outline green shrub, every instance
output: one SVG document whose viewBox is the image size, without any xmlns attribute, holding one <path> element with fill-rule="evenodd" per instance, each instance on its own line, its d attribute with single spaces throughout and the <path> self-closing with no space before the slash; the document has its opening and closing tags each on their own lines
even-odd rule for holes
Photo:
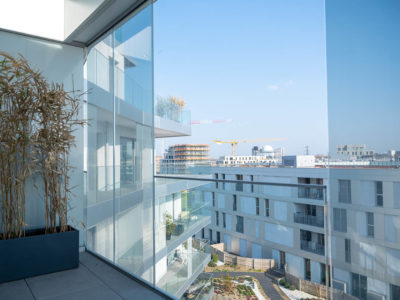
<svg viewBox="0 0 400 300">
<path fill-rule="evenodd" d="M 211 260 L 208 264 L 209 267 L 216 267 L 216 263 L 212 261 Z"/>
<path fill-rule="evenodd" d="M 296 288 L 294 285 L 290 285 L 290 290 L 294 291 Z"/>
<path fill-rule="evenodd" d="M 212 260 L 214 263 L 218 262 L 219 258 L 220 257 L 216 254 L 212 254 L 211 256 Z"/>
<path fill-rule="evenodd" d="M 283 277 L 279 282 L 279 283 L 281 286 L 285 286 L 286 282 L 286 281 Z"/>
<path fill-rule="evenodd" d="M 290 287 L 290 285 L 287 281 L 285 284 L 285 288 L 289 289 Z"/>
</svg>

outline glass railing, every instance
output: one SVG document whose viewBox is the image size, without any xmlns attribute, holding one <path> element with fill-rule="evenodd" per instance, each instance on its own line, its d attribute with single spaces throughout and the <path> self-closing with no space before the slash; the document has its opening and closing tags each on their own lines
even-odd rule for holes
<svg viewBox="0 0 400 300">
<path fill-rule="evenodd" d="M 211 300 L 213 296 L 214 293 L 213 278 L 212 274 L 206 273 L 201 273 L 198 277 L 191 285 L 184 294 L 181 298 L 181 300 Z"/>
<path fill-rule="evenodd" d="M 199 226 L 203 223 L 204 227 L 210 223 L 210 209 L 211 199 L 210 195 L 203 190 L 204 186 L 210 183 L 207 181 L 199 181 L 193 180 L 156 178 L 156 197 L 157 201 L 156 210 L 156 238 L 157 242 L 156 247 L 158 251 L 173 244 L 183 236 L 190 236 L 196 233 L 192 230 L 199 230 Z"/>
<path fill-rule="evenodd" d="M 208 241 L 190 238 L 170 252 L 167 258 L 167 269 L 165 273 L 158 282 L 157 286 L 173 295 L 179 296 L 183 294 L 182 288 L 190 279 L 194 280 L 193 276 L 200 273 L 210 260 L 210 246 Z"/>
<path fill-rule="evenodd" d="M 323 255 L 325 254 L 325 246 L 313 241 L 301 240 L 301 249 L 305 251 L 311 252 L 316 254 Z"/>
<path fill-rule="evenodd" d="M 299 187 L 298 190 L 298 198 L 310 199 L 323 200 L 324 196 L 322 186 L 321 188 L 317 187 L 318 188 L 312 187 Z"/>
<path fill-rule="evenodd" d="M 322 227 L 324 227 L 324 217 L 322 216 L 315 216 L 306 214 L 302 212 L 297 212 L 295 213 L 294 214 L 294 221 L 295 223 L 299 223 L 307 225 Z"/>
<path fill-rule="evenodd" d="M 187 125 L 191 125 L 191 111 L 184 109 L 184 107 L 177 104 L 170 99 L 166 98 L 156 97 L 155 102 L 155 107 L 154 111 L 156 116 L 182 124 Z"/>
</svg>

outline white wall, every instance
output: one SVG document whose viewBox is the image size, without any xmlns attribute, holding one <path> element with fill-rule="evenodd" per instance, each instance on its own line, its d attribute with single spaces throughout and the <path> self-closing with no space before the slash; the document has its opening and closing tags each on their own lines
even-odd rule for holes
<svg viewBox="0 0 400 300">
<path fill-rule="evenodd" d="M 293 228 L 284 226 L 283 225 L 273 224 L 265 222 L 265 240 L 275 243 L 288 246 L 293 248 Z"/>
<path fill-rule="evenodd" d="M 217 193 L 216 195 L 217 205 L 219 209 L 225 209 L 225 195 L 220 193 Z"/>
<path fill-rule="evenodd" d="M 247 257 L 247 241 L 244 239 L 240 239 L 240 256 L 245 257 Z"/>
<path fill-rule="evenodd" d="M 360 267 L 371 270 L 375 270 L 376 266 L 375 265 L 376 249 L 375 245 L 374 245 L 367 243 L 360 242 L 360 244 L 359 263 Z"/>
<path fill-rule="evenodd" d="M 357 204 L 373 207 L 375 206 L 375 186 L 373 181 L 361 181 L 360 184 L 360 197 L 357 197 L 358 202 Z"/>
<path fill-rule="evenodd" d="M 260 238 L 260 223 L 257 219 L 254 223 L 255 230 L 255 234 L 256 238 Z"/>
<path fill-rule="evenodd" d="M 287 221 L 287 210 L 288 206 L 287 202 L 279 201 L 275 201 L 277 200 L 273 201 L 274 213 L 273 218 L 274 216 L 274 219 L 282 221 Z"/>
<path fill-rule="evenodd" d="M 55 43 L 8 33 L 0 31 L 0 50 L 14 56 L 20 53 L 27 59 L 31 66 L 42 71 L 42 74 L 51 82 L 63 83 L 65 90 L 71 91 L 74 83 L 75 90 L 83 90 L 83 49 L 62 44 Z M 72 149 L 69 160 L 73 168 L 70 172 L 70 186 L 76 186 L 70 199 L 69 203 L 72 208 L 69 212 L 69 223 L 76 227 L 83 219 L 84 200 L 83 195 L 83 129 L 79 128 L 75 131 L 76 143 L 76 147 Z M 44 215 L 44 204 L 42 192 L 34 188 L 32 184 L 27 186 L 26 193 L 26 220 L 29 226 L 34 228 L 43 227 L 45 222 Z M 36 178 L 34 183 L 40 187 L 42 183 L 42 178 Z M 83 239 L 84 235 L 80 233 L 80 244 L 83 245 Z M 83 119 L 83 109 L 81 108 L 79 117 Z M 1 11 L 8 13 L 6 9 Z M 28 10 L 25 6 L 23 10 Z"/>
<path fill-rule="evenodd" d="M 224 234 L 224 239 L 225 249 L 227 252 L 231 252 L 232 251 L 231 244 L 231 236 L 227 234 Z"/>
<path fill-rule="evenodd" d="M 226 214 L 226 229 L 228 230 L 232 230 L 232 215 L 231 215 L 227 213 Z"/>
<path fill-rule="evenodd" d="M 350 281 L 351 283 L 350 272 L 334 267 L 333 270 L 333 278 L 341 281 L 346 282 L 347 286 L 347 292 L 349 293 L 351 290 Z"/>
<path fill-rule="evenodd" d="M 312 260 L 310 261 L 311 269 L 311 281 L 317 283 L 321 283 L 321 264 L 318 262 Z"/>
<path fill-rule="evenodd" d="M 386 283 L 376 279 L 370 278 L 372 277 L 367 277 L 367 283 L 368 291 L 372 291 L 379 294 L 384 295 L 386 295 Z"/>
<path fill-rule="evenodd" d="M 357 234 L 361 236 L 367 236 L 367 225 L 366 213 L 364 212 L 360 212 L 360 211 L 355 213 L 356 215 L 356 223 Z"/>
<path fill-rule="evenodd" d="M 288 253 L 286 253 L 286 258 L 287 272 L 297 277 L 304 279 L 304 259 L 301 257 Z"/>
<path fill-rule="evenodd" d="M 386 252 L 387 258 L 387 273 L 395 276 L 400 277 L 400 267 L 399 269 L 400 263 L 400 250 L 398 250 L 387 248 Z"/>
<path fill-rule="evenodd" d="M 397 243 L 399 241 L 399 237 L 400 219 L 398 216 L 385 215 L 384 218 L 384 222 L 385 240 L 389 242 Z"/>
<path fill-rule="evenodd" d="M 262 249 L 261 245 L 256 243 L 252 243 L 252 258 L 262 258 Z"/>
<path fill-rule="evenodd" d="M 240 211 L 246 214 L 256 215 L 256 200 L 254 197 L 250 197 L 241 196 L 239 197 L 240 205 Z"/>
</svg>

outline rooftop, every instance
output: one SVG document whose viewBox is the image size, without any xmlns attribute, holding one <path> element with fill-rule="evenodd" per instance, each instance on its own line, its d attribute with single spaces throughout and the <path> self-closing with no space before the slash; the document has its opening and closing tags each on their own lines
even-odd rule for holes
<svg viewBox="0 0 400 300">
<path fill-rule="evenodd" d="M 80 263 L 78 268 L 19 280 L 0 284 L 0 299 L 14 300 L 45 299 L 91 299 L 100 300 L 105 299 L 109 300 L 130 299 L 172 299 L 164 295 L 156 289 L 134 278 L 119 271 L 102 260 L 87 252 L 80 253 Z"/>
</svg>

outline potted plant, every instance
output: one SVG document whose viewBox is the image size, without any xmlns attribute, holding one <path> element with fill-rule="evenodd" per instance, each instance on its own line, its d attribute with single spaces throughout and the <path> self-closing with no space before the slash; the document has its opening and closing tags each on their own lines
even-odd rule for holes
<svg viewBox="0 0 400 300">
<path fill-rule="evenodd" d="M 69 173 L 70 167 L 68 156 L 75 140 L 73 133 L 77 126 L 85 124 L 78 117 L 80 98 L 65 91 L 61 84 L 49 84 L 39 71 L 33 70 L 22 56 L 17 58 L 0 52 L 0 189 L 0 283 L 77 267 L 79 263 L 79 231 L 68 225 L 68 200 L 71 193 Z M 26 195 L 25 188 L 33 176 L 40 177 L 43 184 L 43 197 L 45 202 L 44 227 L 31 230 L 26 223 L 25 208 L 26 201 L 33 201 Z"/>
<path fill-rule="evenodd" d="M 171 239 L 171 235 L 175 232 L 176 226 L 177 225 L 173 223 L 172 217 L 167 211 L 165 214 L 166 233 L 166 239 L 169 240 Z"/>
</svg>

